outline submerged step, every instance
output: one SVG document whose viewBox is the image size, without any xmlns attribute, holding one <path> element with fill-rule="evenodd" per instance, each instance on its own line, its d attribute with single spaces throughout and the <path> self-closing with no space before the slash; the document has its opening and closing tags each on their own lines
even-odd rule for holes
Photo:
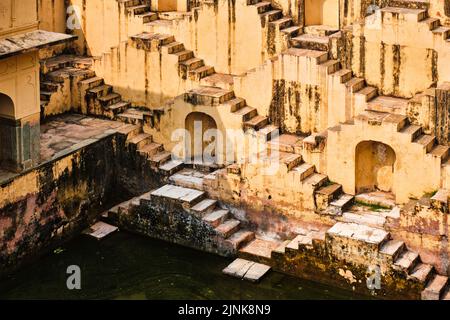
<svg viewBox="0 0 450 320">
<path fill-rule="evenodd" d="M 260 280 L 268 271 L 270 271 L 271 267 L 266 265 L 254 262 L 239 258 L 235 260 L 223 270 L 223 273 L 237 278 L 247 280 L 252 282 L 256 282 Z"/>
<path fill-rule="evenodd" d="M 118 227 L 110 225 L 104 222 L 100 221 L 99 221 L 95 223 L 95 224 L 83 231 L 83 233 L 88 235 L 98 240 L 101 240 L 110 234 L 118 230 Z"/>
</svg>

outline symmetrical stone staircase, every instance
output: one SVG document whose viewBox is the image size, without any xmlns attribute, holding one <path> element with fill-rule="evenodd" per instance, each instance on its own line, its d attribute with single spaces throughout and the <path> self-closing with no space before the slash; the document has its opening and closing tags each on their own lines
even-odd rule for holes
<svg viewBox="0 0 450 320">
<path fill-rule="evenodd" d="M 175 169 L 170 172 L 174 174 L 169 179 L 170 184 L 167 184 L 157 189 L 140 196 L 134 198 L 110 209 L 104 216 L 105 219 L 111 219 L 123 215 L 128 215 L 132 214 L 134 208 L 151 203 L 155 204 L 159 203 L 174 202 L 180 204 L 188 215 L 198 223 L 203 224 L 212 234 L 208 240 L 215 243 L 220 248 L 216 251 L 226 255 L 235 255 L 237 251 L 243 246 L 254 239 L 255 234 L 244 227 L 244 223 L 235 217 L 230 210 L 220 205 L 218 201 L 208 197 L 207 193 L 203 189 L 203 180 L 208 178 L 208 174 L 203 173 L 192 169 Z M 192 222 L 185 221 L 187 225 Z"/>
<path fill-rule="evenodd" d="M 412 287 L 421 289 L 421 299 L 428 300 L 450 299 L 450 285 L 447 277 L 437 274 L 432 266 L 422 262 L 418 254 L 408 249 L 404 242 L 391 239 L 391 235 L 382 229 L 359 223 L 339 222 L 325 232 L 305 229 L 294 238 L 283 242 L 271 240 L 257 239 L 250 243 L 239 251 L 239 256 L 270 265 L 276 270 L 280 265 L 280 261 L 292 261 L 295 256 L 301 256 L 305 261 L 321 252 L 327 252 L 336 259 L 357 264 L 366 264 L 365 269 L 371 264 L 380 266 L 382 277 L 397 277 L 396 282 L 400 279 Z"/>
</svg>

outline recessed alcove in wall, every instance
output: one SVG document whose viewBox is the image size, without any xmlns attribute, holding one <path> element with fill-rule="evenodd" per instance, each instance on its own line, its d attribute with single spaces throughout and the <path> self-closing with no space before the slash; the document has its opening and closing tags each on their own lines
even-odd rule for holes
<svg viewBox="0 0 450 320">
<path fill-rule="evenodd" d="M 202 112 L 193 112 L 188 114 L 185 120 L 186 133 L 188 136 L 185 140 L 187 153 L 186 154 L 187 158 L 191 158 L 192 161 L 205 163 L 209 163 L 214 160 L 210 157 L 215 157 L 216 153 L 217 134 L 217 125 L 215 120 L 210 116 Z"/>
<path fill-rule="evenodd" d="M 375 191 L 394 192 L 394 177 L 396 157 L 395 151 L 388 145 L 377 141 L 361 141 L 356 147 L 356 169 L 356 192 L 359 193 Z"/>
<path fill-rule="evenodd" d="M 305 26 L 316 25 L 324 25 L 337 28 L 339 27 L 339 0 L 305 0 Z"/>
</svg>

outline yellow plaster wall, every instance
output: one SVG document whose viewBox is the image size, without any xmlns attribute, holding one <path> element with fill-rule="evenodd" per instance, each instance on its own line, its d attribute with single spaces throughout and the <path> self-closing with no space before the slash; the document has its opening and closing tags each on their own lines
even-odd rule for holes
<svg viewBox="0 0 450 320">
<path fill-rule="evenodd" d="M 33 52 L 31 53 L 23 54 L 6 59 L 0 60 L 0 92 L 9 96 L 12 100 L 14 104 L 14 114 L 3 114 L 2 116 L 13 119 L 20 119 L 33 114 L 40 112 L 39 103 L 39 69 L 38 52 Z"/>
</svg>

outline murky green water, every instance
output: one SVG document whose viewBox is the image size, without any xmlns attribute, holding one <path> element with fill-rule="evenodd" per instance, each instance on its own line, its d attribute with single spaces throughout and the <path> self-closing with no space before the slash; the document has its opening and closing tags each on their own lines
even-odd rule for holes
<svg viewBox="0 0 450 320">
<path fill-rule="evenodd" d="M 356 299 L 365 298 L 349 292 L 272 272 L 259 283 L 255 284 L 222 275 L 221 270 L 229 264 L 231 260 L 183 247 L 122 232 L 118 232 L 100 242 L 84 236 L 80 236 L 64 246 L 62 252 L 48 254 L 0 282 L 0 299 L 7 299 Z M 69 265 L 78 265 L 81 269 L 81 290 L 68 290 L 66 286 L 66 270 Z"/>
</svg>

